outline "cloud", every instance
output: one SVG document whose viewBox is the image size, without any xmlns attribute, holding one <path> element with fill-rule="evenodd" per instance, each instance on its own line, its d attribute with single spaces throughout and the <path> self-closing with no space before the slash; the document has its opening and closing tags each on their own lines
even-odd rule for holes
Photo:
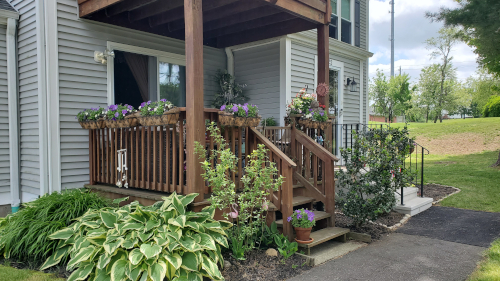
<svg viewBox="0 0 500 281">
<path fill-rule="evenodd" d="M 457 7 L 456 1 L 450 0 L 395 0 L 395 72 L 398 73 L 400 65 L 403 73 L 407 73 L 412 77 L 412 81 L 416 82 L 420 74 L 422 68 L 438 61 L 429 59 L 429 52 L 426 48 L 425 40 L 438 35 L 438 31 L 443 27 L 442 23 L 433 23 L 424 16 L 427 11 L 434 12 L 438 11 L 440 7 L 444 6 L 449 7 Z M 370 60 L 370 77 L 373 77 L 377 69 L 383 70 L 386 75 L 390 75 L 390 33 L 391 29 L 390 0 L 370 0 L 370 50 L 375 54 Z M 477 69 L 476 56 L 471 48 L 463 43 L 458 43 L 453 50 L 454 64 L 457 69 L 457 75 L 459 79 L 464 79 L 472 75 Z"/>
</svg>

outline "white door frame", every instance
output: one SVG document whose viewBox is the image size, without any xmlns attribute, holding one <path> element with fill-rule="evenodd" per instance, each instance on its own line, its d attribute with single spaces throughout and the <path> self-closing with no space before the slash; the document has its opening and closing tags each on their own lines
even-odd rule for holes
<svg viewBox="0 0 500 281">
<path fill-rule="evenodd" d="M 338 116 L 336 116 L 337 122 L 339 124 L 343 124 L 343 119 L 344 97 L 344 63 L 330 59 L 329 62 L 329 70 L 335 70 L 339 72 L 338 77 Z M 340 156 L 340 148 L 342 144 L 342 131 L 341 127 L 337 126 L 336 129 L 337 130 L 336 135 L 338 140 L 340 140 L 337 146 L 336 156 Z"/>
</svg>

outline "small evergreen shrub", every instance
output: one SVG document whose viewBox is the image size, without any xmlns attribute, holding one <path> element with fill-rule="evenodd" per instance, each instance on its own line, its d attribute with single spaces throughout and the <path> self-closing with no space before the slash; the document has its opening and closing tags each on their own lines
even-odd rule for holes
<svg viewBox="0 0 500 281">
<path fill-rule="evenodd" d="M 390 212 L 396 204 L 395 192 L 401 188 L 410 186 L 414 176 L 409 170 L 404 168 L 404 163 L 413 141 L 410 137 L 406 127 L 401 130 L 396 128 L 382 129 L 373 129 L 357 134 L 353 131 L 353 148 L 341 149 L 341 154 L 347 169 L 339 169 L 337 176 L 339 180 L 337 202 L 345 215 L 353 219 L 354 224 L 358 226 L 369 220 L 376 220 L 380 215 Z"/>
<path fill-rule="evenodd" d="M 500 117 L 500 96 L 493 96 L 491 97 L 490 97 L 486 105 L 484 106 L 483 111 L 483 116 L 486 117 Z"/>
<path fill-rule="evenodd" d="M 4 257 L 20 261 L 29 261 L 42 262 L 56 250 L 57 246 L 57 242 L 48 238 L 51 234 L 68 226 L 77 218 L 83 215 L 90 209 L 98 209 L 110 206 L 111 201 L 87 190 L 73 189 L 59 193 L 55 192 L 49 195 L 46 195 L 32 202 L 24 204 L 22 208 L 16 213 L 7 216 L 4 220 L 0 221 L 0 252 Z"/>
<path fill-rule="evenodd" d="M 264 126 L 277 126 L 277 123 L 275 119 L 273 118 L 275 117 L 270 117 L 266 118 L 261 121 L 261 125 Z"/>
<path fill-rule="evenodd" d="M 200 212 L 185 211 L 187 207 L 198 194 L 179 196 L 175 192 L 168 197 L 161 197 L 165 200 L 146 207 L 142 206 L 136 201 L 120 208 L 105 208 L 98 210 L 89 210 L 72 225 L 53 234 L 49 237 L 58 242 L 57 251 L 49 257 L 41 268 L 42 270 L 56 265 L 66 258 L 70 258 L 67 267 L 67 271 L 73 271 L 67 281 L 82 280 L 100 281 L 105 280 L 159 281 L 168 280 L 182 281 L 186 280 L 201 281 L 204 276 L 214 280 L 224 280 L 216 264 L 224 265 L 220 247 L 228 247 L 225 229 L 230 228 L 232 224 L 226 221 L 214 221 L 215 208 L 211 206 L 205 208 Z"/>
</svg>

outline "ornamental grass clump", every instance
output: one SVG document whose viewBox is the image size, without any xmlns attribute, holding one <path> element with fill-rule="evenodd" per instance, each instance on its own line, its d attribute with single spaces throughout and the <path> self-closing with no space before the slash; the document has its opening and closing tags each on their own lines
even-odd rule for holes
<svg viewBox="0 0 500 281">
<path fill-rule="evenodd" d="M 305 209 L 301 209 L 299 210 L 295 210 L 293 214 L 289 217 L 288 216 L 287 221 L 291 223 L 293 227 L 308 228 L 315 226 L 316 222 L 314 213 L 312 211 Z"/>
<path fill-rule="evenodd" d="M 237 194 L 235 184 L 226 171 L 237 171 L 238 157 L 233 154 L 221 135 L 219 130 L 213 122 L 209 125 L 208 130 L 216 145 L 216 149 L 212 149 L 209 155 L 202 144 L 196 143 L 196 152 L 202 160 L 202 166 L 205 172 L 203 178 L 208 181 L 208 185 L 212 187 L 212 195 L 209 200 L 214 207 L 224 211 L 223 216 L 235 224 L 228 231 L 231 240 L 230 246 L 234 257 L 238 259 L 244 259 L 245 253 L 253 249 L 261 243 L 266 214 L 270 203 L 267 199 L 271 192 L 277 191 L 283 182 L 283 177 L 278 175 L 278 170 L 275 163 L 269 161 L 267 151 L 264 145 L 259 144 L 257 149 L 253 151 L 246 160 L 245 172 L 241 179 L 243 190 Z M 214 167 L 210 163 L 218 163 Z"/>
<path fill-rule="evenodd" d="M 51 268 L 68 257 L 67 270 L 72 272 L 67 281 L 82 280 L 99 281 L 104 280 L 161 281 L 165 280 L 183 281 L 187 280 L 200 281 L 205 277 L 215 280 L 224 280 L 216 264 L 224 265 L 220 247 L 228 247 L 225 229 L 231 228 L 232 224 L 226 221 L 217 221 L 213 219 L 216 209 L 212 206 L 206 207 L 200 212 L 187 211 L 186 208 L 198 194 L 179 196 L 175 192 L 168 197 L 162 197 L 163 201 L 158 202 L 151 206 L 142 206 L 136 201 L 119 208 L 107 208 L 89 211 L 76 220 L 74 224 L 51 235 L 50 238 L 57 242 L 57 251 L 45 261 L 41 269 Z"/>
<path fill-rule="evenodd" d="M 48 238 L 51 234 L 68 226 L 77 218 L 81 216 L 90 209 L 98 209 L 111 206 L 111 201 L 87 190 L 74 189 L 43 196 L 35 201 L 24 204 L 22 208 L 17 212 L 7 216 L 4 220 L 0 222 L 0 254 L 3 254 L 5 258 L 23 262 L 30 261 L 30 262 L 41 263 L 57 249 L 58 242 Z"/>
<path fill-rule="evenodd" d="M 159 101 L 153 101 L 155 102 L 150 101 L 141 103 L 139 107 L 140 115 L 143 116 L 160 116 L 167 112 L 175 107 L 171 102 L 166 100 L 167 99 L 162 99 Z"/>
<path fill-rule="evenodd" d="M 127 116 L 133 114 L 135 111 L 132 105 L 121 105 L 114 104 L 116 105 L 110 105 L 106 111 L 104 111 L 105 118 L 108 120 L 112 120 L 114 121 L 118 120 L 122 120 Z"/>
</svg>

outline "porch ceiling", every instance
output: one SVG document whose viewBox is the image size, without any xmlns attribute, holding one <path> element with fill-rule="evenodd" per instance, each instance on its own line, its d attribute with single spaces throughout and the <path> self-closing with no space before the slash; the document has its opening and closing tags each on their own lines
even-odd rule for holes
<svg viewBox="0 0 500 281">
<path fill-rule="evenodd" d="M 316 28 L 319 25 L 326 25 L 330 20 L 330 12 L 331 8 L 328 0 L 202 0 L 203 18 L 203 41 L 204 45 L 220 48 L 266 39 Z M 183 40 L 185 39 L 184 8 L 184 0 L 78 0 L 80 11 L 80 17 L 92 20 L 147 32 Z"/>
</svg>

